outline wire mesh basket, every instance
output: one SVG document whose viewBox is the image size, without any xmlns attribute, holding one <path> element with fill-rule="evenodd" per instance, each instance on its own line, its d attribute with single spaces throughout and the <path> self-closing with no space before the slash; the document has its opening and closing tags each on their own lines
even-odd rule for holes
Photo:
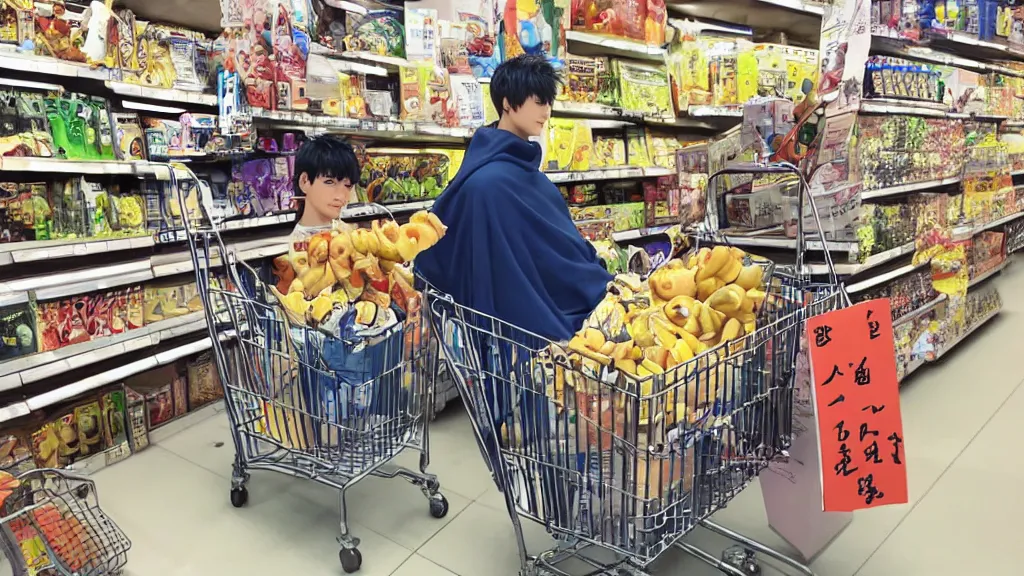
<svg viewBox="0 0 1024 576">
<path fill-rule="evenodd" d="M 126 562 L 131 543 L 127 536 L 100 508 L 95 483 L 90 480 L 64 471 L 51 469 L 39 469 L 26 472 L 17 477 L 18 486 L 12 489 L 0 509 L 0 524 L 2 528 L 5 553 L 13 566 L 15 575 L 44 574 L 46 569 L 61 576 L 100 576 L 121 574 Z"/>
</svg>

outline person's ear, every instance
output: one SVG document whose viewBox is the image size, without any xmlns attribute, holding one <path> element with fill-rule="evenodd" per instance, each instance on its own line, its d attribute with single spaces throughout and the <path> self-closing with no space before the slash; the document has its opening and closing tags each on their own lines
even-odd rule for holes
<svg viewBox="0 0 1024 576">
<path fill-rule="evenodd" d="M 302 172 L 299 176 L 298 185 L 304 196 L 308 196 L 308 189 L 312 186 L 308 176 L 308 173 Z"/>
<path fill-rule="evenodd" d="M 503 114 L 511 112 L 512 109 L 507 98 L 503 98 Z"/>
</svg>

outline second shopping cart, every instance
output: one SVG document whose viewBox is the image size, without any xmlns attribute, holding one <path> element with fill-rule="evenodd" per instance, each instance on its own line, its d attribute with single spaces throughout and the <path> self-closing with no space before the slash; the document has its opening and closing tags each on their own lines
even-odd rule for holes
<svg viewBox="0 0 1024 576">
<path fill-rule="evenodd" d="M 598 352 L 551 341 L 496 318 L 468 308 L 428 285 L 425 306 L 469 413 L 481 451 L 504 498 L 514 526 L 523 576 L 588 575 L 648 574 L 648 567 L 673 545 L 732 576 L 760 573 L 753 553 L 763 553 L 801 573 L 813 574 L 806 566 L 710 521 L 711 515 L 720 510 L 790 445 L 792 434 L 792 391 L 804 319 L 848 304 L 844 291 L 834 282 L 817 286 L 799 274 L 803 253 L 799 250 L 794 274 L 766 260 L 744 255 L 743 267 L 763 266 L 764 300 L 757 313 L 747 312 L 757 324 L 737 339 L 704 330 L 709 339 L 706 351 L 684 326 L 669 326 L 651 340 L 671 349 L 675 362 L 654 362 L 644 349 L 642 366 L 638 356 L 613 356 L 621 344 L 632 355 L 641 349 L 641 328 L 627 327 L 628 315 L 669 306 L 644 297 L 628 279 L 610 288 L 609 298 L 622 311 L 598 322 L 608 335 Z M 723 561 L 681 539 L 699 525 L 742 543 L 741 554 L 727 554 Z M 521 518 L 540 523 L 561 543 L 556 548 L 532 557 L 526 549 Z M 685 342 L 688 335 L 699 345 L 681 360 L 663 339 Z M 756 171 L 795 178 L 807 189 L 794 166 L 763 166 Z M 652 317 L 648 332 L 659 333 Z M 613 560 L 592 552 L 612 552 Z M 669 266 L 685 266 L 686 258 Z M 712 297 L 701 308 L 708 311 Z"/>
<path fill-rule="evenodd" d="M 270 470 L 332 486 L 340 491 L 340 561 L 346 573 L 358 572 L 362 563 L 358 539 L 349 531 L 345 493 L 354 484 L 370 476 L 405 479 L 423 491 L 430 515 L 441 519 L 448 513 L 448 502 L 441 493 L 437 477 L 427 472 L 429 461 L 429 422 L 433 409 L 433 370 L 437 350 L 414 297 L 387 327 L 336 336 L 311 328 L 284 308 L 259 275 L 227 249 L 216 226 L 202 209 L 191 209 L 181 200 L 200 293 L 203 297 L 212 348 L 223 387 L 236 455 L 233 466 L 230 499 L 235 507 L 245 506 L 249 496 L 246 487 L 251 470 Z M 418 472 L 390 464 L 406 448 L 421 452 Z"/>
</svg>

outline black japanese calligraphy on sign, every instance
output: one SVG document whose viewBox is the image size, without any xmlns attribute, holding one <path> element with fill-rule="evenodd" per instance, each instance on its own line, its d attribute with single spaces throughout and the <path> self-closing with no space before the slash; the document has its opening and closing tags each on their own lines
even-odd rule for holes
<svg viewBox="0 0 1024 576">
<path fill-rule="evenodd" d="M 872 310 L 868 310 L 867 317 L 869 329 L 869 338 L 873 340 L 880 336 L 880 323 L 876 320 L 871 320 L 873 312 Z"/>
<path fill-rule="evenodd" d="M 832 341 L 831 337 L 832 327 L 825 325 L 814 328 L 815 338 L 815 345 L 820 348 L 825 346 Z"/>
<path fill-rule="evenodd" d="M 839 452 L 841 456 L 841 460 L 834 467 L 836 475 L 848 476 L 856 472 L 860 468 L 856 467 L 850 468 L 849 466 L 853 461 L 851 455 L 851 451 L 847 444 L 843 443 L 840 448 Z"/>
<path fill-rule="evenodd" d="M 838 366 L 833 366 L 832 372 L 830 376 L 823 382 L 822 382 L 821 386 L 825 386 L 831 383 L 836 376 L 841 376 L 845 375 L 838 369 Z"/>
<path fill-rule="evenodd" d="M 814 400 L 819 420 L 818 427 L 823 487 L 823 506 L 826 511 L 847 511 L 908 501 L 902 425 L 899 404 L 899 390 L 893 351 L 895 346 L 891 324 L 892 308 L 889 301 L 881 298 L 808 319 L 806 334 L 815 389 Z"/>
<path fill-rule="evenodd" d="M 875 499 L 880 499 L 884 498 L 884 493 L 874 486 L 874 479 L 873 474 L 868 474 L 865 476 L 858 479 L 858 496 L 865 496 L 865 503 L 871 505 Z"/>
<path fill-rule="evenodd" d="M 870 369 L 865 366 L 868 358 L 864 357 L 855 370 L 854 378 L 855 382 L 858 386 L 863 386 L 871 383 Z"/>
<path fill-rule="evenodd" d="M 893 444 L 893 450 L 892 456 L 894 464 L 900 465 L 902 462 L 900 458 L 900 446 L 903 442 L 902 438 L 894 431 L 887 439 Z"/>
</svg>

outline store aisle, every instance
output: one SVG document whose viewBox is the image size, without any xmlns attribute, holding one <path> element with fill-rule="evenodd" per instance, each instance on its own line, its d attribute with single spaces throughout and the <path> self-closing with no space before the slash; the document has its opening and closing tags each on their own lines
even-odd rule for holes
<svg viewBox="0 0 1024 576">
<path fill-rule="evenodd" d="M 1024 506 L 1016 491 L 1024 481 L 1024 465 L 1016 461 L 1016 440 L 1024 435 L 1024 340 L 1021 326 L 1024 310 L 1024 265 L 1018 262 L 997 279 L 1004 303 L 1004 312 L 942 362 L 916 373 L 902 395 L 912 503 L 858 513 L 853 523 L 813 565 L 820 576 L 931 576 L 973 574 L 1024 574 L 1024 561 L 1016 552 Z M 128 570 L 129 576 L 169 576 L 234 574 L 323 576 L 341 574 L 334 538 L 337 530 L 336 492 L 314 484 L 267 473 L 255 473 L 249 485 L 249 506 L 234 510 L 227 497 L 233 452 L 225 415 L 218 414 L 119 464 L 96 473 L 102 504 L 134 540 Z M 515 576 L 518 566 L 510 522 L 476 447 L 462 406 L 453 405 L 434 423 L 433 471 L 438 474 L 452 507 L 446 520 L 431 519 L 425 500 L 415 488 L 400 481 L 368 480 L 350 491 L 350 519 L 364 558 L 361 576 Z M 721 523 L 779 547 L 780 539 L 768 528 L 756 483 L 716 517 Z M 655 567 L 656 576 L 709 576 L 718 573 L 680 554 L 670 554 Z M 698 532 L 689 539 L 717 554 L 724 545 L 716 536 Z M 549 542 L 542 528 L 532 528 L 531 539 L 538 548 Z"/>
</svg>

